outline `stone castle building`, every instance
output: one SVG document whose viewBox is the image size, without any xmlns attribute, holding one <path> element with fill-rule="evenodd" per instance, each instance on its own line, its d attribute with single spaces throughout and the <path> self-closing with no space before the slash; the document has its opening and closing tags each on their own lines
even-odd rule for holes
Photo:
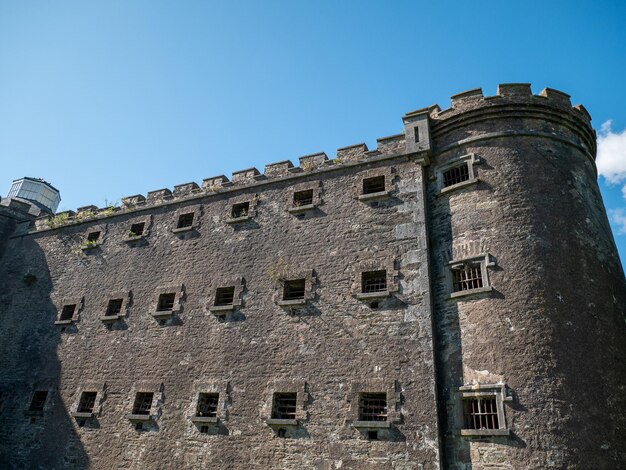
<svg viewBox="0 0 626 470">
<path fill-rule="evenodd" d="M 454 96 L 449 110 L 433 106 L 405 114 L 403 133 L 379 139 L 374 151 L 361 144 L 339 149 L 332 161 L 323 153 L 300 157 L 298 167 L 286 161 L 218 177 L 124 198 L 120 207 L 85 207 L 51 216 L 58 203 L 54 188 L 42 180 L 21 180 L 0 206 L 0 467 L 8 469 L 67 468 L 146 469 L 209 468 L 260 469 L 626 469 L 626 284 L 597 184 L 595 134 L 584 106 L 572 107 L 568 95 L 549 88 L 534 96 L 528 84 L 500 85 L 495 97 L 473 90 Z M 46 200 L 34 197 L 46 188 Z"/>
</svg>

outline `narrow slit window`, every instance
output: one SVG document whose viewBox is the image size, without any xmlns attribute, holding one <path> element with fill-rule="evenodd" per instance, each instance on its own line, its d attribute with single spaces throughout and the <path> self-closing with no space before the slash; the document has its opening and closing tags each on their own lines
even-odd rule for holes
<svg viewBox="0 0 626 470">
<path fill-rule="evenodd" d="M 298 207 L 305 206 L 313 204 L 313 191 L 311 188 L 310 190 L 298 191 L 294 193 L 294 207 Z"/>
<path fill-rule="evenodd" d="M 250 203 L 248 202 L 244 202 L 242 203 L 234 204 L 232 207 L 231 217 L 235 219 L 240 218 L 247 217 L 249 213 L 249 207 Z"/>
<path fill-rule="evenodd" d="M 447 187 L 466 181 L 470 179 L 468 163 L 463 163 L 462 165 L 449 169 L 443 172 L 443 188 Z"/>
<path fill-rule="evenodd" d="M 284 286 L 283 300 L 297 300 L 304 299 L 305 291 L 306 279 L 298 279 L 296 280 L 285 281 Z"/>
<path fill-rule="evenodd" d="M 275 393 L 273 402 L 272 417 L 274 419 L 296 419 L 296 413 L 297 393 Z"/>
<path fill-rule="evenodd" d="M 133 408 L 133 414 L 140 415 L 149 415 L 152 405 L 154 394 L 151 392 L 138 392 L 136 396 Z"/>
<path fill-rule="evenodd" d="M 92 413 L 94 408 L 97 395 L 97 392 L 88 392 L 90 391 L 82 393 L 77 411 L 81 413 Z"/>
<path fill-rule="evenodd" d="M 196 412 L 196 416 L 201 417 L 216 417 L 217 413 L 219 398 L 219 393 L 200 393 L 198 399 L 198 403 Z"/>
<path fill-rule="evenodd" d="M 377 176 L 376 177 L 366 178 L 363 181 L 363 193 L 364 195 L 377 193 L 385 191 L 385 175 Z"/>
<path fill-rule="evenodd" d="M 483 287 L 482 270 L 480 264 L 470 264 L 457 269 L 452 269 L 453 279 L 453 291 L 456 292 L 469 290 Z"/>
<path fill-rule="evenodd" d="M 121 312 L 123 303 L 123 299 L 111 299 L 108 304 L 106 314 L 106 316 L 112 316 L 119 315 Z"/>
<path fill-rule="evenodd" d="M 416 143 L 420 141 L 420 134 L 419 129 L 418 127 L 414 127 L 414 139 Z"/>
<path fill-rule="evenodd" d="M 360 395 L 359 412 L 359 421 L 387 421 L 387 400 L 386 393 L 364 393 Z"/>
<path fill-rule="evenodd" d="M 158 302 L 157 311 L 169 311 L 173 310 L 176 294 L 174 293 L 164 293 L 159 296 Z"/>
<path fill-rule="evenodd" d="M 376 271 L 362 272 L 362 293 L 368 293 L 383 292 L 387 290 L 387 277 L 386 270 L 380 270 Z"/>
<path fill-rule="evenodd" d="M 90 232 L 87 237 L 87 241 L 91 243 L 96 243 L 100 237 L 101 233 L 100 231 L 93 231 L 95 232 Z"/>
<path fill-rule="evenodd" d="M 209 430 L 209 426 L 205 425 L 204 425 L 200 427 L 200 433 L 207 434 L 208 434 Z"/>
<path fill-rule="evenodd" d="M 177 228 L 183 228 L 192 227 L 194 219 L 194 213 L 193 212 L 189 213 L 181 214 L 178 219 Z"/>
<path fill-rule="evenodd" d="M 67 305 L 63 306 L 63 307 L 59 320 L 63 321 L 72 320 L 76 309 L 76 304 L 71 304 L 73 305 Z"/>
<path fill-rule="evenodd" d="M 33 395 L 29 409 L 31 411 L 43 411 L 48 395 L 48 391 L 35 391 Z"/>
<path fill-rule="evenodd" d="M 215 306 L 223 306 L 232 305 L 234 300 L 234 296 L 235 288 L 234 286 L 219 288 L 216 291 Z"/>
<path fill-rule="evenodd" d="M 140 223 L 138 223 L 132 224 L 129 232 L 129 236 L 132 237 L 138 237 L 144 234 L 145 223 L 143 222 Z"/>
<path fill-rule="evenodd" d="M 499 425 L 496 398 L 494 397 L 488 397 L 486 398 L 478 398 L 464 399 L 463 402 L 464 426 L 465 429 L 473 429 L 477 430 L 486 429 L 499 429 Z"/>
</svg>

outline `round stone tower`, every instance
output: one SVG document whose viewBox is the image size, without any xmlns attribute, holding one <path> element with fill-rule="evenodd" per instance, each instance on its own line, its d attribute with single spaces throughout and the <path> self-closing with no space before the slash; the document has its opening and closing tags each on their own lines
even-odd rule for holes
<svg viewBox="0 0 626 470">
<path fill-rule="evenodd" d="M 450 110 L 431 109 L 432 158 L 429 167 L 428 201 L 437 347 L 440 416 L 443 442 L 444 468 L 456 469 L 509 468 L 609 469 L 626 468 L 626 326 L 625 322 L 626 284 L 597 183 L 595 132 L 590 125 L 590 116 L 582 106 L 572 107 L 568 95 L 548 88 L 534 97 L 528 84 L 499 85 L 496 97 L 484 97 L 480 89 L 453 96 Z"/>
</svg>

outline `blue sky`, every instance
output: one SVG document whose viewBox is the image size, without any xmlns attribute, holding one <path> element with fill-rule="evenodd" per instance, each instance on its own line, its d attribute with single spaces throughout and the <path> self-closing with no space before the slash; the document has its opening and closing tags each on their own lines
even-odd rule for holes
<svg viewBox="0 0 626 470">
<path fill-rule="evenodd" d="M 330 157 L 340 147 L 365 141 L 373 149 L 376 138 L 400 132 L 404 112 L 435 103 L 447 108 L 450 95 L 480 86 L 486 94 L 494 94 L 498 83 L 529 82 L 536 93 L 546 86 L 563 90 L 588 109 L 604 139 L 600 183 L 622 259 L 626 259 L 626 7 L 623 1 L 462 2 L 404 1 L 128 1 L 0 1 L 0 188 L 5 196 L 12 179 L 24 176 L 44 177 L 62 191 L 60 210 L 91 204 L 100 206 L 127 196 L 221 174 L 286 159 L 324 150 Z"/>
</svg>

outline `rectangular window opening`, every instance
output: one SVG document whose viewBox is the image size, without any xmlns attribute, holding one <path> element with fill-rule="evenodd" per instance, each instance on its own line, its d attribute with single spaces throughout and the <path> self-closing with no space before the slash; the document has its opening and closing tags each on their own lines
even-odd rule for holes
<svg viewBox="0 0 626 470">
<path fill-rule="evenodd" d="M 250 203 L 248 202 L 244 202 L 242 203 L 234 204 L 232 207 L 231 217 L 235 219 L 238 218 L 247 217 L 249 213 L 249 207 Z"/>
<path fill-rule="evenodd" d="M 420 140 L 420 134 L 419 129 L 417 126 L 413 128 L 414 132 L 414 139 L 417 144 Z"/>
<path fill-rule="evenodd" d="M 140 223 L 138 223 L 132 224 L 129 232 L 129 236 L 132 237 L 137 237 L 142 235 L 144 231 L 145 225 L 144 221 Z"/>
<path fill-rule="evenodd" d="M 462 165 L 449 169 L 443 172 L 443 188 L 465 181 L 469 180 L 469 168 L 467 163 L 463 163 Z"/>
<path fill-rule="evenodd" d="M 295 300 L 304 299 L 305 291 L 306 279 L 298 279 L 296 280 L 285 281 L 284 286 L 283 300 Z"/>
<path fill-rule="evenodd" d="M 95 232 L 90 232 L 87 237 L 87 241 L 93 243 L 98 242 L 96 241 L 100 238 L 101 232 L 99 231 L 93 231 Z"/>
<path fill-rule="evenodd" d="M 490 397 L 486 398 L 479 398 L 463 399 L 464 427 L 466 429 L 473 429 L 477 430 L 484 429 L 499 429 L 499 425 L 496 398 L 494 397 Z"/>
<path fill-rule="evenodd" d="M 377 271 L 370 271 L 362 273 L 362 293 L 368 293 L 383 292 L 387 290 L 387 275 L 386 270 L 379 270 Z"/>
<path fill-rule="evenodd" d="M 377 193 L 385 191 L 385 175 L 373 177 L 363 179 L 363 195 Z"/>
<path fill-rule="evenodd" d="M 218 408 L 219 397 L 219 393 L 200 393 L 198 399 L 198 403 L 196 412 L 196 416 L 201 417 L 216 417 Z"/>
<path fill-rule="evenodd" d="M 150 392 L 137 392 L 133 408 L 133 414 L 138 415 L 149 415 L 152 404 L 154 393 Z"/>
<path fill-rule="evenodd" d="M 366 433 L 368 434 L 368 439 L 371 440 L 378 440 L 378 431 L 376 430 L 370 430 Z"/>
<path fill-rule="evenodd" d="M 483 287 L 482 273 L 481 264 L 470 264 L 458 269 L 452 269 L 453 279 L 453 291 L 456 292 L 480 288 Z"/>
<path fill-rule="evenodd" d="M 92 413 L 96 402 L 97 392 L 83 392 L 80 399 L 79 405 L 77 411 L 81 413 Z"/>
<path fill-rule="evenodd" d="M 360 395 L 359 412 L 359 421 L 387 421 L 387 398 L 386 393 L 364 393 Z"/>
<path fill-rule="evenodd" d="M 106 314 L 106 316 L 112 316 L 117 315 L 121 313 L 123 303 L 123 299 L 111 299 L 108 304 Z"/>
<path fill-rule="evenodd" d="M 174 293 L 165 293 L 160 295 L 158 301 L 157 311 L 169 311 L 173 310 L 176 294 Z"/>
<path fill-rule="evenodd" d="M 72 320 L 73 318 L 76 307 L 76 303 L 71 305 L 64 305 L 59 319 L 62 321 Z"/>
<path fill-rule="evenodd" d="M 29 409 L 31 411 L 43 411 L 48 395 L 48 391 L 35 391 L 33 395 Z"/>
<path fill-rule="evenodd" d="M 216 291 L 215 306 L 221 306 L 232 305 L 234 300 L 234 296 L 235 288 L 234 286 L 219 288 Z"/>
<path fill-rule="evenodd" d="M 182 228 L 191 227 L 193 224 L 194 217 L 194 213 L 192 212 L 190 213 L 181 214 L 178 219 L 177 228 Z"/>
<path fill-rule="evenodd" d="M 200 433 L 207 434 L 208 434 L 209 430 L 209 426 L 205 425 L 201 425 L 203 426 L 200 426 Z"/>
<path fill-rule="evenodd" d="M 293 392 L 291 393 L 274 393 L 272 416 L 273 419 L 296 419 L 296 413 L 297 393 Z"/>
<path fill-rule="evenodd" d="M 294 207 L 298 207 L 305 206 L 313 204 L 313 189 L 307 190 L 294 192 Z"/>
</svg>

